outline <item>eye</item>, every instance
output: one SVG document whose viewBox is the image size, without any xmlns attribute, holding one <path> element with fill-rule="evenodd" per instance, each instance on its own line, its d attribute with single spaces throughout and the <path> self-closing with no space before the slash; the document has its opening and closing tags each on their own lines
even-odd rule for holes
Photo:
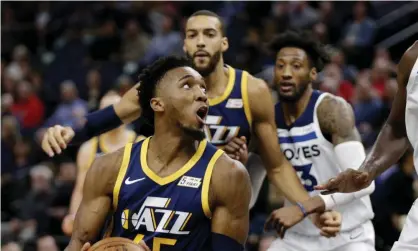
<svg viewBox="0 0 418 251">
<path fill-rule="evenodd" d="M 187 83 L 186 82 L 183 86 L 184 89 L 190 89 L 190 85 Z"/>
<path fill-rule="evenodd" d="M 204 94 L 206 94 L 206 87 L 202 86 L 201 89 Z"/>
<path fill-rule="evenodd" d="M 299 64 L 295 64 L 292 66 L 296 69 L 300 69 L 301 67 L 301 65 Z"/>
<path fill-rule="evenodd" d="M 283 69 L 284 67 L 284 65 L 282 64 L 278 64 L 277 67 L 279 69 Z"/>
</svg>

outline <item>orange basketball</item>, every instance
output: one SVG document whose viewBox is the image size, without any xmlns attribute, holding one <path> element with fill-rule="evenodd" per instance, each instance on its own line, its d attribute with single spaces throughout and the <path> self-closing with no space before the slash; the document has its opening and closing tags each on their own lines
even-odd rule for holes
<svg viewBox="0 0 418 251">
<path fill-rule="evenodd" d="M 129 239 L 118 237 L 110 237 L 112 238 L 107 238 L 100 241 L 94 244 L 88 251 L 146 251 L 145 249 L 140 246 Z"/>
</svg>

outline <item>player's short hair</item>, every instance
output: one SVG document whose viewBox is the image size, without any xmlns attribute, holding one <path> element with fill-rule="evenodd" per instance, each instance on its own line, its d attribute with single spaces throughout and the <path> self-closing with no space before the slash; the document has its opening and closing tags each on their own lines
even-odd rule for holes
<svg viewBox="0 0 418 251">
<path fill-rule="evenodd" d="M 164 76 L 167 72 L 175 68 L 182 67 L 192 66 L 192 65 L 189 59 L 185 57 L 171 56 L 167 56 L 169 57 L 164 57 L 157 60 L 147 67 L 142 70 L 138 78 L 139 82 L 139 87 L 137 88 L 140 106 L 141 106 L 142 116 L 149 124 L 154 125 L 154 112 L 150 105 L 151 100 L 155 95 L 156 88 L 160 81 Z"/>
<path fill-rule="evenodd" d="M 194 12 L 189 18 L 196 16 L 207 16 L 214 17 L 218 19 L 221 25 L 221 28 L 220 26 L 222 36 L 225 36 L 226 32 L 224 22 L 222 18 L 217 14 L 214 12 L 207 10 L 201 10 Z"/>
<path fill-rule="evenodd" d="M 329 56 L 325 48 L 321 43 L 317 41 L 311 32 L 307 31 L 299 31 L 289 30 L 278 35 L 269 43 L 268 48 L 273 51 L 277 53 L 284 47 L 294 47 L 299 48 L 303 50 L 307 53 L 310 63 L 311 67 L 315 67 L 319 73 L 324 67 L 324 65 L 330 61 Z"/>
</svg>

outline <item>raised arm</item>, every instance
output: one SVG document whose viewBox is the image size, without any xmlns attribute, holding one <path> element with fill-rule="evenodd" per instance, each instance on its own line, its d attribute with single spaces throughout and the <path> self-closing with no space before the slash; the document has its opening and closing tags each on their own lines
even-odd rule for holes
<svg viewBox="0 0 418 251">
<path fill-rule="evenodd" d="M 302 185 L 294 169 L 285 157 L 280 148 L 277 135 L 277 130 L 275 122 L 274 107 L 269 89 L 263 81 L 250 76 L 249 77 L 248 89 L 250 108 L 253 119 L 252 126 L 254 135 L 256 136 L 258 145 L 258 152 L 260 155 L 267 172 L 269 179 L 282 193 L 288 200 L 294 203 L 303 201 L 309 198 L 308 193 Z"/>
<path fill-rule="evenodd" d="M 79 144 L 95 136 L 99 135 L 116 128 L 123 123 L 129 123 L 140 117 L 140 106 L 138 100 L 138 95 L 137 88 L 140 84 L 137 84 L 128 91 L 122 98 L 120 102 L 112 106 L 91 113 L 86 116 L 85 124 L 83 128 L 74 132 L 73 128 L 58 125 L 48 128 L 42 139 L 42 148 L 51 158 L 55 153 L 60 154 L 72 140 L 72 144 Z"/>
<path fill-rule="evenodd" d="M 244 250 L 244 246 L 249 230 L 249 205 L 251 197 L 251 185 L 248 173 L 243 165 L 238 161 L 233 160 L 223 154 L 218 160 L 213 172 L 211 183 L 212 206 L 213 210 L 211 231 L 212 229 L 212 250 L 223 251 L 229 250 L 231 251 Z"/>
<path fill-rule="evenodd" d="M 108 213 L 111 209 L 111 199 L 114 185 L 121 162 L 123 151 L 123 149 L 117 151 L 100 157 L 95 160 L 87 173 L 84 184 L 82 200 L 75 217 L 75 222 L 71 240 L 68 247 L 67 246 L 66 251 L 80 251 L 83 245 L 93 240 L 98 235 L 100 230 L 103 226 Z"/>
</svg>

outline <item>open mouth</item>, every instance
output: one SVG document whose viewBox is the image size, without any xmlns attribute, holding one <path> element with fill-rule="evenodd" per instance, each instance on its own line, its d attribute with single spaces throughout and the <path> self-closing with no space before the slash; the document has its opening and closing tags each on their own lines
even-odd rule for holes
<svg viewBox="0 0 418 251">
<path fill-rule="evenodd" d="M 207 106 L 203 106 L 199 108 L 196 113 L 197 116 L 199 121 L 203 125 L 208 112 L 208 108 Z"/>
<path fill-rule="evenodd" d="M 284 92 L 288 92 L 292 90 L 293 90 L 294 86 L 295 86 L 294 83 L 290 82 L 280 82 L 280 90 Z"/>
<path fill-rule="evenodd" d="M 199 58 L 210 57 L 209 53 L 208 53 L 204 51 L 199 51 L 195 53 L 194 56 L 194 57 Z"/>
</svg>

